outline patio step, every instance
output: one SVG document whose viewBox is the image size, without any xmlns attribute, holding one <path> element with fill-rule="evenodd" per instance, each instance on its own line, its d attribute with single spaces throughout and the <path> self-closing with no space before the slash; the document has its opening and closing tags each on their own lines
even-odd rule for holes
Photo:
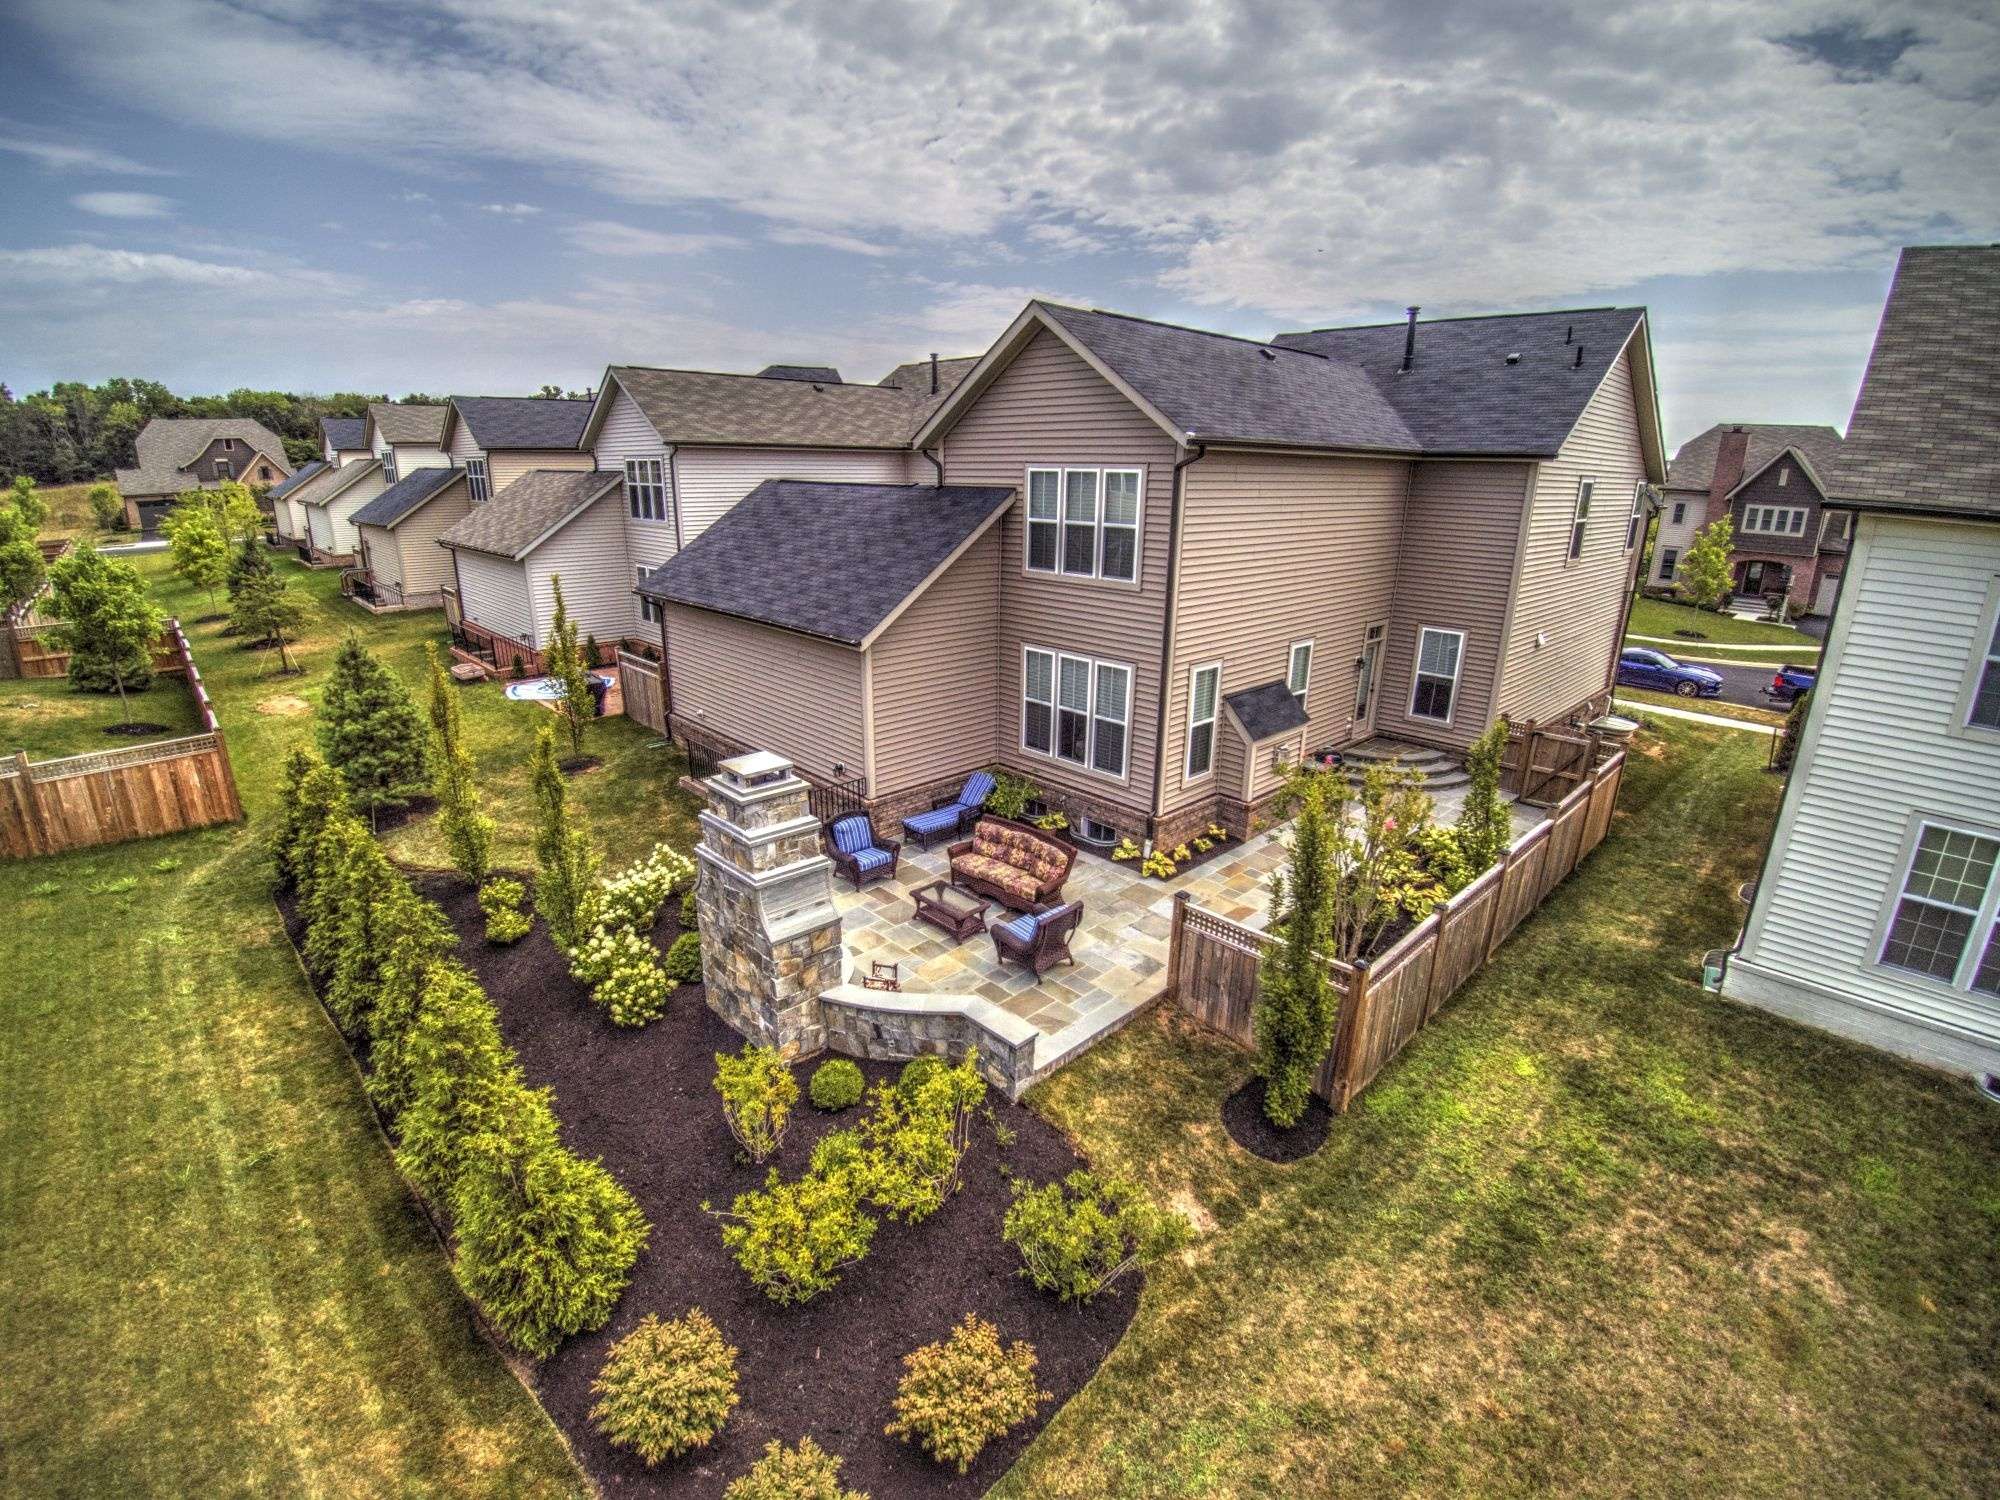
<svg viewBox="0 0 2000 1500">
<path fill-rule="evenodd" d="M 1423 774 L 1427 790 L 1449 790 L 1468 785 L 1470 780 L 1461 760 L 1447 753 L 1424 747 L 1381 741 L 1371 741 L 1342 751 L 1343 765 L 1350 780 L 1358 783 L 1365 768 L 1372 764 L 1398 763 L 1405 769 Z"/>
</svg>

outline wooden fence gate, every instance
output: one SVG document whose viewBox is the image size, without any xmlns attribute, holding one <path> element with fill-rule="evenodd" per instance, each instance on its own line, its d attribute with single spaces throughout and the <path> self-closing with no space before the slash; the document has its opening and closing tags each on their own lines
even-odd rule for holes
<svg viewBox="0 0 2000 1500">
<path fill-rule="evenodd" d="M 668 734 L 659 665 L 620 649 L 616 657 L 625 715 L 663 735 Z"/>
</svg>

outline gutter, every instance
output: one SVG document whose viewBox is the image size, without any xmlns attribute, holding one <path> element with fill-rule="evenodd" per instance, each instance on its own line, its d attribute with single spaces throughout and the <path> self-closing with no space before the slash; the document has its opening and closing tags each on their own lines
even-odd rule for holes
<svg viewBox="0 0 2000 1500">
<path fill-rule="evenodd" d="M 1151 853 L 1164 786 L 1164 755 L 1170 688 L 1169 678 L 1174 632 L 1180 533 L 1185 493 L 1183 471 L 1207 455 L 1208 445 L 1189 434 L 1190 448 L 1174 463 L 1170 515 L 1169 550 L 1158 679 L 1159 708 L 1156 722 L 1155 767 L 1151 804 L 1147 819 L 1147 850 Z"/>
</svg>

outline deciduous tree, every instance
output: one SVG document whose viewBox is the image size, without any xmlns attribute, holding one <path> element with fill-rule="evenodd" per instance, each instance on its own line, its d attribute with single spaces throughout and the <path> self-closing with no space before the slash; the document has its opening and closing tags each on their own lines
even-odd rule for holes
<svg viewBox="0 0 2000 1500">
<path fill-rule="evenodd" d="M 148 595 L 143 579 L 129 563 L 105 559 L 87 539 L 50 569 L 50 611 L 61 623 L 55 635 L 56 644 L 70 652 L 69 675 L 72 685 L 84 690 L 99 690 L 107 683 L 119 693 L 122 713 L 130 720 L 128 691 L 143 691 L 151 681 L 151 645 L 165 627 L 165 616 Z"/>
<path fill-rule="evenodd" d="M 1699 609 L 1715 609 L 1729 593 L 1732 581 L 1730 554 L 1733 547 L 1733 522 L 1725 515 L 1701 529 L 1678 560 L 1675 578 L 1676 586 L 1689 603 Z"/>
<path fill-rule="evenodd" d="M 212 612 L 218 605 L 217 592 L 226 582 L 231 564 L 231 547 L 217 511 L 206 499 L 203 491 L 186 492 L 160 524 L 169 545 L 169 553 L 175 571 L 192 586 L 203 590 L 208 596 Z"/>
</svg>

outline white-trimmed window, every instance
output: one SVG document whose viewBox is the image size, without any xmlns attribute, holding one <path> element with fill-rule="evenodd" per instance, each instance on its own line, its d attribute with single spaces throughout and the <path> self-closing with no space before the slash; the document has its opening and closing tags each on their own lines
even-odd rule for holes
<svg viewBox="0 0 2000 1500">
<path fill-rule="evenodd" d="M 1680 525 L 1686 520 L 1686 501 L 1675 501 L 1671 513 L 1671 524 Z"/>
<path fill-rule="evenodd" d="M 398 480 L 395 457 L 393 449 L 384 448 L 381 458 L 383 477 L 386 485 L 394 485 Z"/>
<path fill-rule="evenodd" d="M 1594 478 L 1579 479 L 1573 510 L 1567 556 L 1571 561 L 1580 558 L 1583 549 L 1588 519 L 1595 482 Z"/>
<path fill-rule="evenodd" d="M 2000 944 L 1994 936 L 1994 870 L 2000 859 L 2000 840 L 1937 824 L 1922 824 L 1883 944 L 1880 963 L 1905 969 L 1954 986 L 2000 995 Z"/>
<path fill-rule="evenodd" d="M 1785 536 L 1801 536 L 1804 531 L 1807 510 L 1803 507 L 1758 505 L 1744 507 L 1743 533 L 1750 534 Z"/>
<path fill-rule="evenodd" d="M 1680 549 L 1671 547 L 1662 549 L 1659 568 L 1659 580 L 1665 584 L 1675 581 Z"/>
<path fill-rule="evenodd" d="M 2000 615 L 1996 615 L 1985 646 L 1983 658 L 1974 663 L 1975 678 L 1967 719 L 1968 725 L 1988 729 L 2000 729 Z"/>
<path fill-rule="evenodd" d="M 473 458 L 469 457 L 464 461 L 471 501 L 476 504 L 483 504 L 490 498 L 489 479 L 486 459 L 482 457 Z"/>
<path fill-rule="evenodd" d="M 1027 571 L 1124 582 L 1137 581 L 1141 532 L 1143 473 L 1138 469 L 1033 468 L 1028 471 L 1024 566 Z"/>
<path fill-rule="evenodd" d="M 1294 643 L 1289 647 L 1287 678 L 1287 688 L 1303 705 L 1307 697 L 1311 672 L 1313 645 L 1311 639 Z"/>
<path fill-rule="evenodd" d="M 625 484 L 630 514 L 633 519 L 663 522 L 668 519 L 668 510 L 664 459 L 655 457 L 626 459 L 624 463 Z"/>
<path fill-rule="evenodd" d="M 1220 663 L 1195 666 L 1190 673 L 1189 712 L 1185 774 L 1187 781 L 1199 780 L 1209 775 L 1213 767 L 1217 713 L 1219 698 Z"/>
<path fill-rule="evenodd" d="M 1625 548 L 1628 552 L 1636 545 L 1643 523 L 1646 492 L 1644 480 L 1635 483 Z"/>
<path fill-rule="evenodd" d="M 641 617 L 645 622 L 658 625 L 663 619 L 663 607 L 659 601 L 644 594 L 639 594 L 639 606 Z M 635 567 L 635 583 L 642 585 L 655 569 L 648 566 L 641 565 Z"/>
<path fill-rule="evenodd" d="M 1419 631 L 1410 713 L 1412 717 L 1447 723 L 1451 720 L 1462 662 L 1465 635 L 1459 631 L 1422 626 Z"/>
<path fill-rule="evenodd" d="M 1023 651 L 1023 748 L 1121 779 L 1128 767 L 1132 672 L 1129 666 L 1030 646 Z"/>
</svg>

